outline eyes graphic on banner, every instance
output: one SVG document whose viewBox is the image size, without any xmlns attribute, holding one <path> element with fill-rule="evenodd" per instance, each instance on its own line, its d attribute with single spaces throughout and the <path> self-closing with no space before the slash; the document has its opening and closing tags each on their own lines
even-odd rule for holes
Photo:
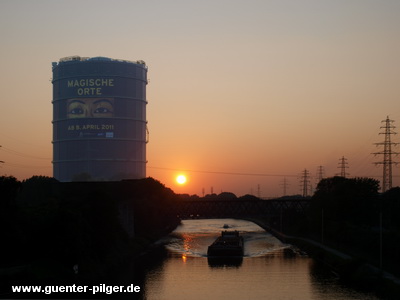
<svg viewBox="0 0 400 300">
<path fill-rule="evenodd" d="M 103 118 L 114 117 L 114 98 L 77 98 L 73 99 L 67 99 L 67 118 Z"/>
</svg>

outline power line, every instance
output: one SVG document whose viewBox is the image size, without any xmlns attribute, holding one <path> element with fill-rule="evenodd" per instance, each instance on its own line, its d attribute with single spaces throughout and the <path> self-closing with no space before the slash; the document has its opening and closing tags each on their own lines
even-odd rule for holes
<svg viewBox="0 0 400 300">
<path fill-rule="evenodd" d="M 5 162 L 1 160 L 0 163 L 4 163 Z M 0 149 L 2 147 L 0 144 Z"/>
<path fill-rule="evenodd" d="M 347 157 L 346 159 L 343 155 L 341 159 L 339 159 L 339 164 L 338 162 L 339 166 L 337 167 L 341 169 L 340 174 L 336 174 L 338 175 L 345 178 L 347 177 L 345 176 L 350 174 L 346 172 L 347 167 L 348 169 Z"/>
<path fill-rule="evenodd" d="M 283 196 L 286 196 L 287 194 L 287 187 L 289 186 L 288 181 L 286 177 L 284 177 L 282 184 L 280 184 L 283 188 Z"/>
<path fill-rule="evenodd" d="M 248 176 L 252 176 L 271 177 L 294 177 L 298 178 L 298 175 L 288 174 L 278 174 L 256 173 L 245 173 L 235 172 L 215 171 L 197 170 L 183 169 L 171 168 L 161 167 L 157 167 L 147 166 L 147 168 L 152 169 L 170 171 L 178 171 L 176 172 L 182 171 L 180 172 L 197 173 L 213 174 L 222 175 L 229 175 Z M 359 175 L 362 177 L 380 177 L 380 175 Z M 393 177 L 400 177 L 400 175 L 393 175 Z"/>
<path fill-rule="evenodd" d="M 398 164 L 398 162 L 392 161 L 392 154 L 398 155 L 400 153 L 392 151 L 392 146 L 396 146 L 398 143 L 391 142 L 391 135 L 397 134 L 392 129 L 396 128 L 391 124 L 395 121 L 389 119 L 388 115 L 386 120 L 380 121 L 386 125 L 379 127 L 385 131 L 378 134 L 384 134 L 384 141 L 379 143 L 375 143 L 375 145 L 384 147 L 383 151 L 372 153 L 375 155 L 383 155 L 383 161 L 375 162 L 376 165 L 383 164 L 383 172 L 382 193 L 392 188 L 392 164 Z"/>
<path fill-rule="evenodd" d="M 4 162 L 4 167 L 11 167 L 18 168 L 35 169 L 50 169 L 53 167 L 51 166 L 43 166 L 45 165 L 40 166 L 24 165 L 20 164 L 16 164 L 12 163 Z"/>
<path fill-rule="evenodd" d="M 230 175 L 251 176 L 272 177 L 297 177 L 297 175 L 279 174 L 256 173 L 250 173 L 234 172 L 214 171 L 194 170 L 170 168 L 158 167 L 149 167 L 149 166 L 146 168 L 163 170 L 174 171 L 180 171 L 185 172 L 200 173 L 217 174 L 226 175 Z"/>
<path fill-rule="evenodd" d="M 310 183 L 310 179 L 309 181 L 310 175 L 310 174 L 308 170 L 306 168 L 302 173 L 301 182 L 300 180 L 302 187 L 302 193 L 303 197 L 307 197 L 308 195 L 308 193 L 309 185 L 311 189 Z"/>
<path fill-rule="evenodd" d="M 6 147 L 2 146 L 0 149 L 7 153 L 15 155 L 22 157 L 34 159 L 49 160 L 51 160 L 51 158 L 47 158 L 43 157 L 34 156 L 20 152 L 16 151 Z"/>
<path fill-rule="evenodd" d="M 324 168 L 321 164 L 319 167 L 318 165 L 317 172 L 316 181 L 316 185 L 318 185 L 318 184 L 324 177 Z"/>
</svg>

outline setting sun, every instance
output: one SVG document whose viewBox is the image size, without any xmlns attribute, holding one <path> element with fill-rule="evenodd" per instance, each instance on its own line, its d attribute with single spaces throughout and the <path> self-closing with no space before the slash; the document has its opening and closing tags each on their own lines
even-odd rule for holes
<svg viewBox="0 0 400 300">
<path fill-rule="evenodd" d="M 176 177 L 176 180 L 178 184 L 182 184 L 181 185 L 186 183 L 187 179 L 185 175 L 180 175 Z"/>
</svg>

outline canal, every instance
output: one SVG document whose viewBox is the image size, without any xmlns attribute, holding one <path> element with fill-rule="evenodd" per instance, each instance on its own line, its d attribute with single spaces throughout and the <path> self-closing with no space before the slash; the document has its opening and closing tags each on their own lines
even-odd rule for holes
<svg viewBox="0 0 400 300">
<path fill-rule="evenodd" d="M 283 243 L 254 223 L 242 220 L 226 219 L 208 219 L 204 220 L 184 220 L 180 226 L 168 236 L 158 242 L 164 253 L 163 258 L 154 259 L 151 265 L 142 263 L 143 281 L 142 298 L 148 300 L 159 299 L 163 300 L 194 299 L 222 299 L 231 300 L 235 299 L 308 300 L 347 300 L 352 299 L 373 300 L 380 299 L 375 296 L 367 293 L 355 290 L 342 284 L 337 276 L 324 266 L 314 260 L 305 253 L 291 245 Z M 207 257 L 207 248 L 219 235 L 224 225 L 230 226 L 228 230 L 238 230 L 244 238 L 245 244 L 245 254 L 243 259 L 231 261 L 210 261 Z"/>
</svg>

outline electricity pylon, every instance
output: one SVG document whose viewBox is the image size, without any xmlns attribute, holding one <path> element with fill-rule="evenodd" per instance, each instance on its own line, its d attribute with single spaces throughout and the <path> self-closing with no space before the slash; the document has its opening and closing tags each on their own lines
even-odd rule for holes
<svg viewBox="0 0 400 300">
<path fill-rule="evenodd" d="M 375 155 L 383 155 L 383 161 L 375 162 L 373 163 L 377 165 L 383 164 L 383 172 L 382 193 L 392 188 L 392 164 L 398 164 L 398 162 L 392 161 L 392 154 L 397 155 L 400 153 L 392 151 L 392 146 L 396 146 L 398 143 L 391 142 L 391 134 L 398 134 L 392 130 L 396 127 L 391 124 L 395 121 L 389 119 L 388 115 L 386 120 L 380 121 L 386 125 L 379 127 L 385 131 L 378 134 L 384 134 L 385 136 L 384 141 L 379 143 L 375 143 L 376 146 L 382 146 L 384 147 L 383 151 L 371 153 Z"/>
<path fill-rule="evenodd" d="M 6 163 L 4 161 L 0 160 L 0 163 Z M 0 147 L 2 147 L 1 144 Z"/>
<path fill-rule="evenodd" d="M 289 184 L 288 185 L 288 181 L 286 177 L 284 177 L 283 180 L 284 181 L 280 184 L 283 188 L 283 196 L 286 196 L 287 194 L 287 188 Z"/>
<path fill-rule="evenodd" d="M 320 165 L 319 167 L 318 165 L 317 172 L 316 181 L 316 185 L 318 185 L 318 184 L 324 177 L 324 167 Z"/>
<path fill-rule="evenodd" d="M 308 191 L 310 182 L 309 177 L 310 179 L 310 174 L 308 170 L 306 168 L 302 173 L 301 182 L 300 180 L 302 187 L 302 193 L 303 197 L 307 197 L 308 195 Z"/>
<path fill-rule="evenodd" d="M 341 159 L 339 159 L 339 163 L 337 164 L 339 164 L 338 169 L 339 167 L 341 171 L 340 174 L 337 174 L 338 176 L 346 178 L 347 177 L 345 176 L 350 174 L 346 172 L 346 170 L 348 167 L 347 159 L 346 159 L 343 155 Z"/>
</svg>

